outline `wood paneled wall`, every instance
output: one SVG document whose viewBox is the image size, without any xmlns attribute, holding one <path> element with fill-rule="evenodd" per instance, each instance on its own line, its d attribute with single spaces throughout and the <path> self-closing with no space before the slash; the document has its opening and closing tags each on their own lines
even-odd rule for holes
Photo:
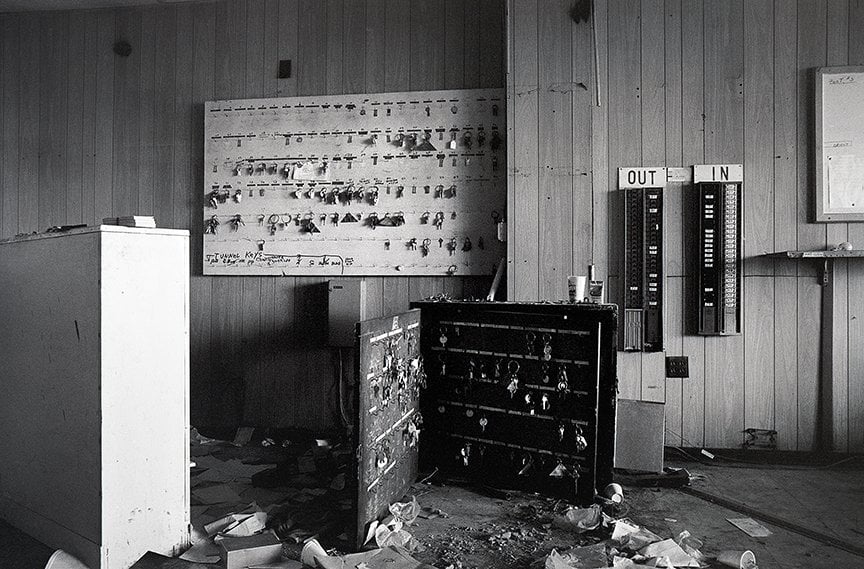
<svg viewBox="0 0 864 569">
<path fill-rule="evenodd" d="M 619 353 L 620 397 L 667 402 L 667 443 L 686 446 L 735 447 L 741 444 L 745 427 L 777 429 L 779 448 L 807 450 L 817 447 L 821 293 L 816 266 L 758 258 L 762 253 L 795 249 L 818 249 L 847 240 L 859 247 L 864 243 L 864 224 L 809 224 L 813 195 L 813 67 L 864 63 L 864 0 L 595 0 L 599 74 L 594 74 L 591 24 L 573 24 L 568 15 L 570 0 L 508 0 L 508 84 L 511 148 L 509 293 L 517 299 L 565 299 L 567 274 L 585 274 L 589 264 L 596 264 L 600 278 L 607 279 L 613 301 L 620 295 L 622 207 L 616 189 L 619 166 L 687 166 L 698 163 L 744 163 L 744 324 L 741 336 L 703 338 L 686 331 L 688 295 L 695 273 L 684 255 L 696 227 L 685 222 L 686 189 L 671 187 L 666 194 L 666 354 L 690 356 L 690 379 L 664 379 L 664 354 Z M 835 409 L 836 449 L 864 451 L 864 263 L 853 261 L 840 267 L 839 298 L 834 317 L 840 318 L 842 362 L 835 362 L 841 408 Z M 600 84 L 600 106 L 593 101 L 596 82 Z"/>
<path fill-rule="evenodd" d="M 203 170 L 203 101 L 217 99 L 504 86 L 504 0 L 227 0 L 218 2 L 88 11 L 0 14 L 0 236 L 7 237 L 59 224 L 94 223 L 109 215 L 154 214 L 160 226 L 192 229 L 192 419 L 194 425 L 235 426 L 240 424 L 321 429 L 335 424 L 338 412 L 335 355 L 326 345 L 326 295 L 322 278 L 200 277 Z M 490 278 L 405 278 L 367 278 L 369 318 L 405 309 L 410 301 L 443 292 L 456 296 L 481 294 Z M 292 79 L 275 78 L 279 59 L 292 59 Z M 133 46 L 130 57 L 115 56 L 111 46 L 121 38 Z M 46 267 L 45 278 L 63 278 Z"/>
</svg>

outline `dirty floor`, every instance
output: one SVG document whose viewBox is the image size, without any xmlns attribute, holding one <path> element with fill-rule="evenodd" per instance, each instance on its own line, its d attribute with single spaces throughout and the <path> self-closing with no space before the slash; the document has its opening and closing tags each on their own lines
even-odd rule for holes
<svg viewBox="0 0 864 569">
<path fill-rule="evenodd" d="M 728 522 L 727 518 L 755 517 L 756 511 L 789 525 L 832 537 L 861 550 L 864 539 L 864 456 L 827 468 L 791 466 L 754 466 L 738 463 L 705 464 L 698 462 L 668 462 L 671 466 L 684 467 L 693 475 L 692 489 L 751 507 L 749 514 L 737 512 L 676 489 L 625 487 L 625 500 L 615 514 L 629 518 L 666 539 L 687 530 L 704 543 L 702 552 L 709 556 L 725 549 L 751 549 L 762 569 L 826 569 L 864 567 L 864 557 L 763 520 L 758 520 L 773 533 L 765 538 L 752 538 Z M 408 529 L 421 545 L 414 557 L 440 568 L 514 569 L 544 566 L 541 562 L 552 549 L 565 550 L 576 545 L 593 543 L 597 538 L 587 535 L 579 536 L 554 526 L 553 519 L 567 504 L 537 495 L 458 485 L 432 477 L 430 483 L 414 485 L 410 491 L 426 509 L 440 510 L 444 515 L 417 520 Z M 193 505 L 193 521 L 207 520 L 256 500 L 262 508 L 276 507 L 298 496 L 297 489 L 254 488 L 250 480 L 239 477 L 228 484 L 241 499 L 237 504 Z M 0 521 L 0 569 L 42 569 L 51 549 L 26 537 Z M 251 462 L 266 462 L 266 451 L 248 448 L 216 450 L 212 455 L 221 460 L 251 456 Z M 340 544 L 321 541 L 326 549 Z"/>
</svg>

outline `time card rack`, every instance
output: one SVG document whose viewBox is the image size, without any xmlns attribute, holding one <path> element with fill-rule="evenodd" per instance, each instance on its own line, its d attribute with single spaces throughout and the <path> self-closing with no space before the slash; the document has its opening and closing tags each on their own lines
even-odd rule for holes
<svg viewBox="0 0 864 569">
<path fill-rule="evenodd" d="M 422 311 L 421 351 L 424 356 L 428 387 L 420 401 L 426 427 L 420 447 L 422 464 L 429 469 L 436 467 L 451 475 L 564 496 L 586 503 L 592 500 L 597 489 L 612 481 L 616 387 L 616 341 L 617 309 L 615 305 L 580 304 L 441 302 L 426 301 L 412 304 Z"/>
<path fill-rule="evenodd" d="M 204 207 L 202 220 L 204 274 L 235 275 L 454 275 L 490 274 L 505 251 L 502 241 L 506 195 L 505 97 L 501 88 L 217 101 L 205 103 Z"/>
</svg>

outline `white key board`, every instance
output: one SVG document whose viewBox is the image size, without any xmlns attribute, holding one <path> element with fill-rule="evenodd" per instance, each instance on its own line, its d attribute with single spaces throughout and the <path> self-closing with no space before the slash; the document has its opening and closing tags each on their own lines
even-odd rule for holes
<svg viewBox="0 0 864 569">
<path fill-rule="evenodd" d="M 211 275 L 492 275 L 496 263 L 507 253 L 498 236 L 498 223 L 503 223 L 506 204 L 505 98 L 502 88 L 218 101 L 205 103 L 205 175 L 203 223 L 203 273 Z"/>
</svg>

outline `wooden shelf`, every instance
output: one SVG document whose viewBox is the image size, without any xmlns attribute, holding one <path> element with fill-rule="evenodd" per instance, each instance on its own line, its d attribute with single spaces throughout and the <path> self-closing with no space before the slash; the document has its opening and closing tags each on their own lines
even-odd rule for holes
<svg viewBox="0 0 864 569">
<path fill-rule="evenodd" d="M 827 250 L 825 251 L 788 251 L 768 253 L 762 256 L 773 258 L 800 259 L 823 259 L 846 258 L 864 257 L 864 250 Z"/>
</svg>

